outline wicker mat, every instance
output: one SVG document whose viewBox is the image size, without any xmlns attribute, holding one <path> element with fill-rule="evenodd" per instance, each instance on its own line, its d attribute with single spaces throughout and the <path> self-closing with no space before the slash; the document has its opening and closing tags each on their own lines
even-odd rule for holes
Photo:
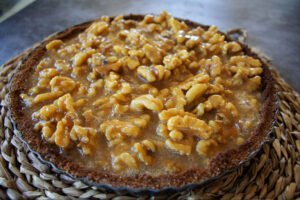
<svg viewBox="0 0 300 200">
<path fill-rule="evenodd" d="M 263 149 L 255 158 L 245 166 L 238 169 L 215 181 L 210 184 L 195 190 L 188 190 L 170 195 L 166 196 L 162 195 L 156 196 L 139 196 L 138 199 L 250 199 L 300 199 L 300 95 L 288 85 L 278 74 L 273 68 L 272 72 L 276 80 L 276 88 L 278 89 L 279 105 L 279 109 L 273 133 L 271 134 L 272 140 L 268 143 L 264 144 Z M 30 50 L 30 49 L 4 64 L 1 68 L 0 73 L 1 102 L 0 111 L 0 138 L 1 142 L 0 155 L 0 199 L 115 199 L 134 199 L 138 198 L 128 194 L 119 194 L 107 192 L 103 189 L 90 186 L 82 182 L 64 175 L 56 173 L 51 167 L 40 162 L 36 155 L 26 150 L 21 141 L 16 135 L 17 132 L 11 119 L 9 110 L 6 105 L 6 101 L 8 90 L 8 83 L 20 61 Z"/>
</svg>

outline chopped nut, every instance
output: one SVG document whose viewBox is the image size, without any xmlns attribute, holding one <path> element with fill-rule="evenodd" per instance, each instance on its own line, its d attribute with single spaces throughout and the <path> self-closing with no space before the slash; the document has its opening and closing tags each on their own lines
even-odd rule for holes
<svg viewBox="0 0 300 200">
<path fill-rule="evenodd" d="M 170 141 L 172 140 L 167 139 L 165 143 L 167 148 L 168 148 L 175 151 L 181 155 L 190 155 L 192 150 L 192 147 L 190 145 L 186 145 L 174 142 Z"/>
<path fill-rule="evenodd" d="M 206 68 L 209 72 L 212 77 L 215 77 L 220 75 L 222 70 L 222 63 L 219 57 L 214 55 L 211 59 L 204 59 L 200 60 L 199 65 L 200 63 L 200 67 Z"/>
<path fill-rule="evenodd" d="M 157 130 L 158 131 L 156 131 L 158 135 L 163 137 L 164 138 L 168 138 L 169 136 L 169 132 L 166 124 L 162 124 L 162 123 L 158 125 Z"/>
<path fill-rule="evenodd" d="M 63 43 L 61 40 L 54 40 L 50 42 L 46 45 L 46 49 L 49 50 L 55 49 L 61 46 Z"/>
<path fill-rule="evenodd" d="M 173 173 L 180 172 L 181 170 L 181 169 L 178 165 L 178 164 L 173 161 L 167 161 L 165 166 L 167 171 Z"/>
<path fill-rule="evenodd" d="M 55 101 L 54 100 L 54 105 L 58 107 L 61 111 L 67 111 L 73 114 L 75 114 L 74 104 L 72 96 L 69 93 L 59 98 Z"/>
<path fill-rule="evenodd" d="M 46 78 L 50 79 L 58 75 L 58 71 L 54 68 L 46 68 L 48 69 L 43 69 L 43 70 L 39 72 L 39 76 L 42 78 Z"/>
<path fill-rule="evenodd" d="M 151 69 L 150 67 L 144 66 L 140 66 L 137 70 L 138 75 L 139 75 L 146 80 L 148 81 L 146 82 L 152 82 L 156 81 L 156 78 L 154 73 Z"/>
<path fill-rule="evenodd" d="M 188 103 L 190 103 L 199 97 L 204 94 L 208 87 L 207 84 L 196 84 L 192 86 L 187 92 L 185 96 L 186 96 L 187 102 Z"/>
<path fill-rule="evenodd" d="M 157 80 L 163 80 L 168 79 L 171 74 L 171 72 L 163 67 L 162 65 L 155 65 L 154 67 L 153 65 L 153 70 Z"/>
<path fill-rule="evenodd" d="M 229 103 L 226 103 L 225 108 L 230 114 L 232 117 L 237 117 L 238 115 L 238 111 L 236 107 L 231 102 L 227 102 Z"/>
<path fill-rule="evenodd" d="M 159 119 L 162 121 L 166 121 L 170 119 L 171 117 L 178 116 L 195 116 L 192 113 L 186 112 L 182 110 L 174 108 L 170 108 L 172 109 L 164 110 L 163 111 L 159 113 Z"/>
<path fill-rule="evenodd" d="M 129 109 L 129 106 L 127 105 L 116 104 L 114 108 L 114 112 L 118 114 L 122 114 L 126 113 Z"/>
<path fill-rule="evenodd" d="M 150 141 L 149 140 L 145 140 L 141 142 L 143 143 L 135 143 L 133 147 L 135 152 L 139 153 L 138 154 L 138 158 L 147 165 L 149 165 L 153 164 L 154 160 L 149 154 L 149 150 L 151 152 L 155 152 L 155 148 L 154 144 Z"/>
<path fill-rule="evenodd" d="M 51 126 L 44 125 L 42 129 L 43 138 L 44 137 L 45 137 L 47 141 L 53 143 L 53 139 L 52 137 L 54 133 L 54 131 L 49 127 Z"/>
<path fill-rule="evenodd" d="M 258 89 L 259 85 L 260 87 L 261 82 L 261 78 L 260 76 L 256 76 L 254 77 L 249 79 L 248 82 L 249 84 L 248 89 L 249 91 L 253 91 L 257 89 Z"/>
<path fill-rule="evenodd" d="M 44 120 L 49 120 L 53 117 L 57 110 L 57 109 L 54 105 L 50 104 L 52 105 L 47 105 L 42 107 L 39 112 L 39 117 Z"/>
<path fill-rule="evenodd" d="M 104 104 L 109 102 L 109 98 L 107 97 L 103 97 L 98 99 L 91 104 L 94 106 L 100 106 L 98 105 Z"/>
<path fill-rule="evenodd" d="M 250 76 L 260 75 L 263 71 L 263 69 L 261 68 L 249 68 L 249 71 L 248 76 L 249 76 L 252 77 Z"/>
<path fill-rule="evenodd" d="M 123 136 L 118 134 L 124 134 L 130 137 L 137 137 L 140 133 L 140 128 L 144 127 L 147 125 L 145 123 L 141 124 L 142 123 L 134 123 L 135 119 L 139 119 L 141 118 L 139 118 L 132 119 L 132 122 L 123 121 L 119 120 L 108 120 L 104 122 L 100 125 L 100 132 L 103 132 L 108 140 L 111 140 L 115 138 L 116 137 L 121 137 Z M 144 121 L 145 119 L 147 123 L 147 121 L 145 118 Z"/>
<path fill-rule="evenodd" d="M 210 120 L 208 124 L 212 129 L 212 132 L 215 133 L 219 133 L 222 129 L 221 125 L 223 124 L 221 122 L 216 120 L 217 121 Z"/>
<path fill-rule="evenodd" d="M 88 109 L 90 110 L 86 110 L 83 114 L 83 118 L 84 117 L 86 122 L 91 122 L 94 118 L 94 117 L 93 113 L 91 109 Z"/>
<path fill-rule="evenodd" d="M 121 163 L 124 164 L 129 167 L 133 169 L 138 169 L 138 165 L 134 157 L 128 153 L 124 152 L 126 153 L 123 153 L 116 157 L 114 163 L 115 163 L 114 167 L 118 170 L 119 168 L 119 171 L 121 167 L 120 166 Z"/>
<path fill-rule="evenodd" d="M 75 77 L 79 77 L 84 75 L 84 73 L 85 75 L 87 71 L 87 67 L 85 66 L 76 66 L 78 67 L 74 67 L 72 70 L 72 73 L 71 74 Z"/>
<path fill-rule="evenodd" d="M 87 31 L 90 33 L 97 35 L 99 35 L 107 31 L 108 29 L 108 23 L 104 22 L 100 21 L 102 22 L 96 22 L 91 25 L 88 29 Z"/>
<path fill-rule="evenodd" d="M 82 127 L 78 125 L 74 125 L 70 133 L 70 138 L 74 141 L 79 141 L 79 142 L 78 146 L 82 148 L 83 152 L 87 155 L 91 155 L 95 149 L 96 141 L 96 130 L 91 128 Z"/>
<path fill-rule="evenodd" d="M 241 46 L 236 42 L 230 42 L 226 43 L 223 47 L 223 54 L 225 54 L 225 56 L 228 52 L 230 53 L 234 53 L 238 52 L 242 50 Z"/>
<path fill-rule="evenodd" d="M 172 17 L 172 19 L 171 17 L 168 21 L 168 23 L 172 30 L 176 33 L 181 30 L 186 30 L 187 28 L 186 24 L 182 23 L 184 22 L 181 23 L 177 20 Z"/>
<path fill-rule="evenodd" d="M 127 65 L 129 69 L 133 70 L 137 68 L 140 64 L 139 60 L 137 59 L 133 59 L 135 58 L 128 57 L 126 60 Z"/>
<path fill-rule="evenodd" d="M 149 140 L 143 140 L 142 143 L 146 148 L 152 152 L 155 152 L 156 150 L 155 144 L 151 141 Z"/>
<path fill-rule="evenodd" d="M 131 105 L 130 104 L 131 109 L 138 111 L 142 111 L 144 107 L 150 110 L 155 111 L 157 112 L 162 110 L 163 109 L 163 105 L 160 99 L 156 98 L 155 98 L 151 95 L 142 95 L 132 100 Z"/>
<path fill-rule="evenodd" d="M 207 139 L 210 138 L 212 131 L 210 127 L 203 121 L 194 117 L 188 116 L 183 116 L 185 117 L 179 116 L 174 116 L 169 119 L 167 123 L 168 129 L 169 130 L 175 130 L 173 129 L 180 130 L 191 130 L 192 134 L 198 137 L 203 139 Z"/>
<path fill-rule="evenodd" d="M 188 90 L 190 88 L 195 84 L 200 83 L 207 83 L 210 79 L 210 77 L 206 74 L 198 74 L 184 81 L 183 83 L 179 84 L 179 87 L 184 90 Z"/>
<path fill-rule="evenodd" d="M 206 112 L 210 111 L 214 109 L 224 107 L 226 102 L 225 101 L 221 95 L 211 95 L 208 99 L 208 100 L 203 103 L 201 103 L 195 108 L 194 113 L 196 113 L 197 116 L 201 116 Z"/>
<path fill-rule="evenodd" d="M 166 69 L 171 70 L 172 70 L 181 65 L 182 63 L 182 62 L 177 56 L 173 55 L 168 55 L 164 57 L 163 62 L 165 65 Z"/>
<path fill-rule="evenodd" d="M 76 86 L 75 82 L 71 78 L 59 76 L 55 76 L 55 77 L 51 79 L 50 83 L 51 89 L 53 92 L 57 92 L 60 91 L 66 93 L 72 91 Z"/>
<path fill-rule="evenodd" d="M 132 119 L 132 123 L 138 126 L 138 127 L 145 128 L 148 124 L 151 118 L 149 115 L 145 114 L 143 115 L 142 115 L 138 118 L 134 118 Z"/>
<path fill-rule="evenodd" d="M 92 49 L 91 49 L 90 50 L 82 52 L 77 53 L 74 57 L 73 60 L 74 67 L 75 66 L 80 66 L 87 61 L 87 59 L 96 51 Z"/>
<path fill-rule="evenodd" d="M 92 66 L 93 67 L 95 67 L 103 65 L 103 63 L 105 59 L 104 55 L 103 55 L 100 53 L 94 53 L 94 55 L 93 53 L 89 59 L 88 57 L 88 64 Z"/>
<path fill-rule="evenodd" d="M 87 102 L 87 99 L 79 99 L 75 102 L 74 103 L 74 107 L 77 108 L 83 107 Z"/>
<path fill-rule="evenodd" d="M 186 47 L 190 49 L 195 47 L 199 45 L 202 41 L 201 37 L 197 36 L 192 36 L 188 41 L 187 40 L 185 44 L 186 46 Z"/>
<path fill-rule="evenodd" d="M 211 103 L 207 105 L 206 108 L 210 109 L 209 110 L 213 108 L 217 108 L 223 106 L 224 106 L 225 102 L 222 96 L 218 95 L 213 95 L 209 97 L 207 101 L 208 102 L 209 102 Z"/>
<path fill-rule="evenodd" d="M 160 80 L 167 79 L 171 74 L 171 72 L 163 67 L 162 65 L 156 65 L 151 67 L 143 66 L 138 67 L 137 71 L 138 75 L 139 75 L 148 82 L 152 82 Z"/>
<path fill-rule="evenodd" d="M 55 131 L 53 135 L 55 136 L 55 144 L 59 146 L 60 147 L 65 148 L 69 146 L 70 142 L 70 138 L 68 133 L 68 129 L 65 128 L 65 123 L 63 121 L 59 121 L 57 124 L 56 130 Z"/>
<path fill-rule="evenodd" d="M 218 28 L 217 27 L 213 25 L 214 26 L 210 26 L 208 30 L 203 33 L 202 38 L 206 41 L 207 41 L 214 35 L 218 32 Z"/>
<path fill-rule="evenodd" d="M 260 67 L 262 66 L 261 62 L 257 59 L 247 56 L 234 56 L 230 58 L 229 62 L 230 64 L 239 66 L 248 64 L 249 65 L 252 67 Z"/>
<path fill-rule="evenodd" d="M 183 139 L 183 133 L 175 129 L 176 130 L 173 130 L 169 133 L 170 137 L 171 138 L 175 141 L 179 141 Z"/>
<path fill-rule="evenodd" d="M 120 81 L 120 76 L 114 72 L 110 72 L 108 77 L 104 80 L 106 90 L 107 89 L 113 91 L 117 90 L 119 88 L 120 84 L 119 79 Z"/>
<path fill-rule="evenodd" d="M 63 93 L 59 91 L 55 91 L 57 92 L 49 92 L 37 95 L 33 100 L 33 103 L 36 104 L 47 101 L 55 99 L 62 95 Z"/>
<path fill-rule="evenodd" d="M 147 44 L 143 46 L 143 49 L 147 58 L 153 63 L 156 64 L 160 64 L 162 62 L 162 58 L 161 51 L 158 47 L 155 47 L 149 44 Z"/>
<path fill-rule="evenodd" d="M 196 147 L 196 151 L 197 151 L 199 155 L 206 156 L 206 157 L 210 155 L 211 151 L 210 153 L 212 147 L 216 147 L 218 145 L 215 140 L 211 139 L 207 140 L 201 140 L 197 143 Z"/>
<path fill-rule="evenodd" d="M 174 87 L 175 88 L 171 88 L 172 98 L 169 99 L 165 104 L 167 108 L 174 108 L 174 107 L 180 110 L 183 110 L 185 105 L 187 104 L 187 102 L 182 90 L 180 88 Z"/>
</svg>

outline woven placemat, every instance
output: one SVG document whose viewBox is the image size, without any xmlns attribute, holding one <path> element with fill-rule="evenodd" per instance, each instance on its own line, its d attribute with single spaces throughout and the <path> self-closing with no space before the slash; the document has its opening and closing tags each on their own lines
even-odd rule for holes
<svg viewBox="0 0 300 200">
<path fill-rule="evenodd" d="M 250 199 L 300 199 L 300 95 L 288 85 L 273 68 L 271 70 L 276 82 L 276 86 L 279 99 L 279 109 L 276 120 L 271 142 L 264 144 L 263 149 L 259 155 L 245 166 L 241 167 L 221 178 L 201 188 L 166 195 L 152 196 L 139 196 L 138 199 Z M 136 199 L 137 197 L 127 194 L 117 194 L 112 192 L 108 192 L 103 189 L 89 186 L 82 182 L 62 174 L 58 174 L 51 167 L 40 162 L 36 155 L 25 149 L 21 141 L 16 135 L 16 130 L 10 116 L 10 112 L 6 104 L 8 89 L 8 83 L 20 61 L 27 55 L 30 50 L 30 48 L 21 54 L 4 64 L 0 70 L 0 86 L 1 90 L 0 97 L 0 139 L 1 143 L 0 154 L 0 199 L 115 199 Z"/>
</svg>

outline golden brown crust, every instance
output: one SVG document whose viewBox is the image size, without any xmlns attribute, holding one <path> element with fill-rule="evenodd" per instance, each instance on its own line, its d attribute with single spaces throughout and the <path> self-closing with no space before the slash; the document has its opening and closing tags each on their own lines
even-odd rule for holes
<svg viewBox="0 0 300 200">
<path fill-rule="evenodd" d="M 117 175 L 99 171 L 89 170 L 61 156 L 57 146 L 46 143 L 39 134 L 35 134 L 33 130 L 33 121 L 24 114 L 23 109 L 23 103 L 20 94 L 30 86 L 26 83 L 26 77 L 30 77 L 33 68 L 39 61 L 46 51 L 45 46 L 48 41 L 55 39 L 67 39 L 77 34 L 87 28 L 91 21 L 71 28 L 55 35 L 43 42 L 28 55 L 23 61 L 11 82 L 10 93 L 10 109 L 18 130 L 22 133 L 22 137 L 29 145 L 32 150 L 39 153 L 43 159 L 55 164 L 60 169 L 76 177 L 85 177 L 94 182 L 101 184 L 107 184 L 116 187 L 143 188 L 161 189 L 167 187 L 181 187 L 187 184 L 194 183 L 198 183 L 208 178 L 219 175 L 237 166 L 243 161 L 247 159 L 251 153 L 259 149 L 261 142 L 265 140 L 272 127 L 272 123 L 275 116 L 276 105 L 275 90 L 273 86 L 273 79 L 266 63 L 262 62 L 264 64 L 262 78 L 262 85 L 261 90 L 263 98 L 263 105 L 261 113 L 261 122 L 246 143 L 238 148 L 221 153 L 211 160 L 207 168 L 201 168 L 191 169 L 179 174 L 162 175 L 157 178 L 147 174 L 139 174 L 133 177 L 124 177 Z M 124 17 L 127 19 L 140 20 L 144 17 L 141 15 L 131 15 Z M 249 55 L 258 58 L 258 56 L 251 52 L 246 46 L 241 44 L 245 52 Z M 190 26 L 194 27 L 198 26 L 207 27 L 187 20 L 183 20 Z"/>
</svg>

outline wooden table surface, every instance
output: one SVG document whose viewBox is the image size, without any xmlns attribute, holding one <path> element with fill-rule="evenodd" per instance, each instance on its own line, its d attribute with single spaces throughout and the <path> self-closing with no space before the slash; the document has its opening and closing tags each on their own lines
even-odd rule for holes
<svg viewBox="0 0 300 200">
<path fill-rule="evenodd" d="M 53 0 L 45 1 L 35 1 L 35 2 L 0 24 L 0 64 L 4 63 L 8 59 L 16 55 L 53 32 L 59 31 L 69 26 L 84 22 L 105 15 L 116 15 L 134 13 L 140 14 L 153 13 L 159 13 L 163 10 L 166 10 L 175 16 L 192 20 L 205 24 L 212 25 L 216 25 L 223 31 L 233 28 L 244 28 L 248 31 L 249 37 L 249 44 L 260 49 L 273 59 L 273 63 L 287 81 L 300 92 L 300 0 L 229 0 L 225 1 L 221 0 Z"/>
</svg>

